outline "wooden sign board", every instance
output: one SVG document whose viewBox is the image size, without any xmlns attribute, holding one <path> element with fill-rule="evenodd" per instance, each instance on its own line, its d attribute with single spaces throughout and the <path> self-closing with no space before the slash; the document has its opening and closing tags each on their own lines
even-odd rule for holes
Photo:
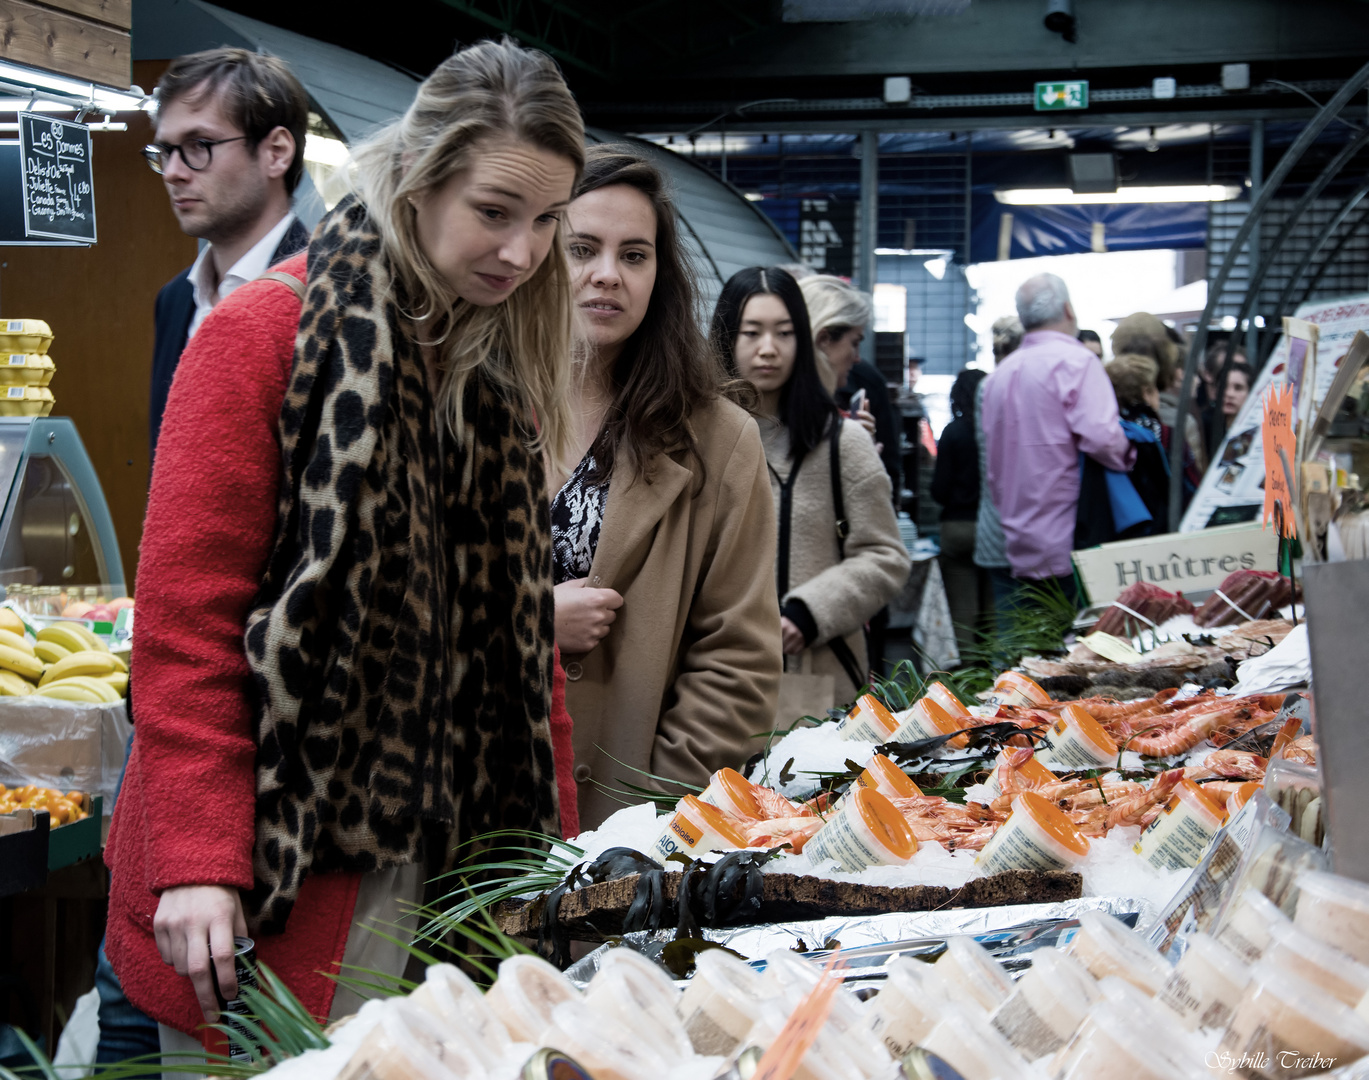
<svg viewBox="0 0 1369 1080">
<path fill-rule="evenodd" d="M 0 0 L 0 59 L 119 89 L 127 89 L 131 81 L 131 0 L 48 0 L 43 5 L 24 0 Z"/>
<path fill-rule="evenodd" d="M 26 236 L 94 244 L 97 239 L 89 127 L 42 114 L 20 113 L 19 118 L 24 225 Z"/>
<path fill-rule="evenodd" d="M 1138 582 L 1150 583 L 1171 592 L 1181 592 L 1191 599 L 1194 594 L 1211 592 L 1232 572 L 1241 569 L 1276 570 L 1277 540 L 1274 530 L 1263 530 L 1259 524 L 1240 524 L 1212 528 L 1190 533 L 1177 533 L 1111 543 L 1071 553 L 1072 559 L 1093 605 L 1115 600 L 1125 588 Z"/>
</svg>

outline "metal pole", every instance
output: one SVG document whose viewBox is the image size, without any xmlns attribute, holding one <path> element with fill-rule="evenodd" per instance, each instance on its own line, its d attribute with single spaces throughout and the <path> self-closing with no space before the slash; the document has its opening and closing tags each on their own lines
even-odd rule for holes
<svg viewBox="0 0 1369 1080">
<path fill-rule="evenodd" d="M 725 124 L 720 124 L 719 128 L 721 140 L 721 160 L 720 164 L 721 178 L 724 183 L 728 181 L 727 158 L 726 135 Z"/>
<path fill-rule="evenodd" d="M 1252 124 L 1250 136 L 1250 173 L 1251 185 L 1250 196 L 1252 207 L 1263 186 L 1265 120 L 1257 119 Z M 1253 227 L 1249 244 L 1249 281 L 1255 282 L 1260 265 L 1261 253 L 1261 222 L 1257 219 Z M 1246 356 L 1252 358 L 1258 355 L 1258 333 L 1255 322 L 1255 316 L 1259 309 L 1258 292 L 1256 288 L 1247 323 L 1246 344 Z"/>
<path fill-rule="evenodd" d="M 973 132 L 966 132 L 964 201 L 963 256 L 963 265 L 969 266 L 971 260 L 972 204 L 972 171 L 973 157 L 972 152 Z"/>
<path fill-rule="evenodd" d="M 873 295 L 877 270 L 876 248 L 878 236 L 879 134 L 872 131 L 863 131 L 861 135 L 861 155 L 859 221 L 859 240 L 860 258 L 858 270 L 858 282 L 861 289 Z M 861 359 L 874 363 L 874 328 L 870 327 L 861 346 Z"/>
<path fill-rule="evenodd" d="M 1270 200 L 1307 149 L 1353 97 L 1369 83 L 1369 63 L 1367 63 L 1322 107 L 1280 160 L 1236 235 L 1223 263 L 1210 283 L 1207 303 L 1191 344 L 1180 385 L 1177 414 L 1180 424 L 1189 411 L 1198 362 L 1206 348 L 1209 324 L 1234 265 L 1235 259 Z M 1177 531 L 1182 515 L 1182 485 L 1174 482 L 1170 488 L 1169 523 L 1171 531 Z M 1171 439 L 1171 477 L 1181 477 L 1183 472 L 1183 450 L 1187 440 L 1177 437 Z"/>
</svg>

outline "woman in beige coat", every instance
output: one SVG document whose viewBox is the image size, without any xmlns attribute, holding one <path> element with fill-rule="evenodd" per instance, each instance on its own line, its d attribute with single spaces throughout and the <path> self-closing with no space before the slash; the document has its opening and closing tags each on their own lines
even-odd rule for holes
<svg viewBox="0 0 1369 1080">
<path fill-rule="evenodd" d="M 909 573 L 910 559 L 901 541 L 892 507 L 890 482 L 868 433 L 858 424 L 844 421 L 819 379 L 808 315 L 801 290 L 791 275 L 781 269 L 754 267 L 736 273 L 723 288 L 713 319 L 712 338 L 730 373 L 750 381 L 760 395 L 761 429 L 778 523 L 776 577 L 786 669 L 833 676 L 836 705 L 851 701 L 869 675 L 863 624 L 898 593 Z M 796 718 L 780 716 L 780 724 Z M 824 705 L 815 701 L 811 713 Z"/>
<path fill-rule="evenodd" d="M 678 238 L 675 213 L 662 173 L 628 146 L 591 147 L 584 175 L 568 211 L 570 254 L 590 348 L 573 392 L 575 462 L 570 472 L 553 478 L 552 516 L 557 637 L 566 671 L 581 825 L 592 829 L 622 804 L 623 785 L 657 786 L 646 774 L 699 786 L 719 767 L 739 767 L 761 744 L 755 736 L 772 727 L 781 665 L 778 606 L 770 575 L 775 556 L 775 525 L 759 431 L 750 414 L 726 397 L 722 369 L 698 328 L 695 287 Z"/>
</svg>

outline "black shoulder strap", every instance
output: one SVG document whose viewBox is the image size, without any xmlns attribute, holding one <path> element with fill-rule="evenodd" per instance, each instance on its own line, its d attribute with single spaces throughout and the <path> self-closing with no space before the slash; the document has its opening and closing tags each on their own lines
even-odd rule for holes
<svg viewBox="0 0 1369 1080">
<path fill-rule="evenodd" d="M 850 525 L 845 512 L 839 446 L 843 417 L 838 413 L 830 434 L 830 470 L 836 534 L 840 558 L 845 558 L 845 543 L 850 531 Z"/>
</svg>

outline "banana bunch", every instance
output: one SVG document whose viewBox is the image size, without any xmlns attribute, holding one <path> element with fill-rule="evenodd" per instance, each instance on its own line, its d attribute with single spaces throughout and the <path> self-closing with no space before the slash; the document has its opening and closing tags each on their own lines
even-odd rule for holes
<svg viewBox="0 0 1369 1080">
<path fill-rule="evenodd" d="M 0 627 L 0 696 L 37 696 L 76 702 L 113 704 L 127 693 L 128 671 L 125 663 L 109 651 L 106 645 L 84 626 L 64 621 L 39 629 L 37 643 L 32 645 L 20 634 Z"/>
</svg>

